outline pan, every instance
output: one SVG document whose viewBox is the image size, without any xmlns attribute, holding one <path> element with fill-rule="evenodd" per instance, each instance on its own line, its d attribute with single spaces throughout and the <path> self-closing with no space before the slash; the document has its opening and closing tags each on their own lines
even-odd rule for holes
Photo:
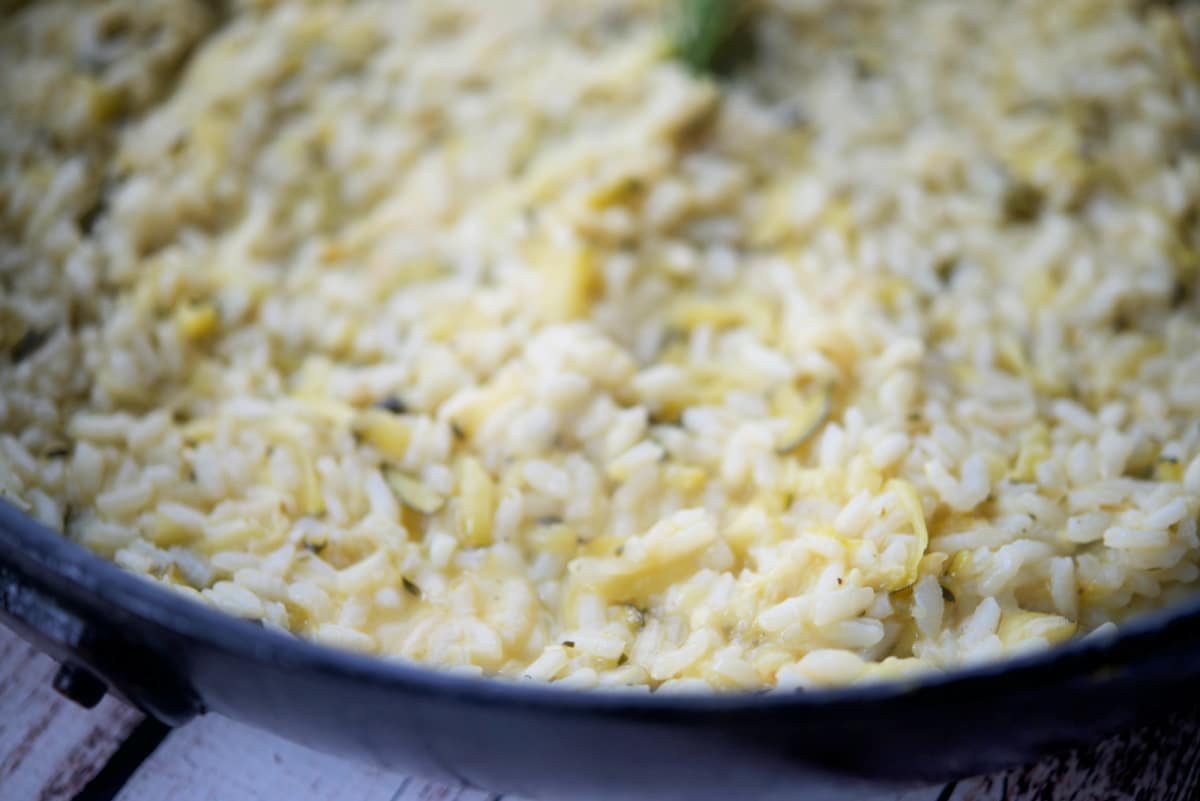
<svg viewBox="0 0 1200 801">
<path fill-rule="evenodd" d="M 529 682 L 466 677 L 320 646 L 207 608 L 124 571 L 0 501 L 0 619 L 61 662 L 56 688 L 87 706 L 110 691 L 175 727 L 212 711 L 314 747 L 386 768 L 534 798 L 679 799 L 835 799 L 989 772 L 1093 740 L 1197 696 L 1195 677 L 1200 676 L 1200 598 L 1135 620 L 1117 630 L 1039 653 L 914 680 L 822 690 L 728 694 L 640 694 L 564 690 Z"/>
</svg>

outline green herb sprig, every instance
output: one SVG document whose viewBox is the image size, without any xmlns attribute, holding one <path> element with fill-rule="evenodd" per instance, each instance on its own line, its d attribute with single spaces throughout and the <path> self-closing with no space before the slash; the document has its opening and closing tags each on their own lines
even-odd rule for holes
<svg viewBox="0 0 1200 801">
<path fill-rule="evenodd" d="M 748 27 L 752 14 L 753 1 L 749 0 L 679 0 L 670 23 L 671 27 L 670 36 L 672 55 L 698 74 L 726 74 L 749 54 L 751 43 Z"/>
</svg>

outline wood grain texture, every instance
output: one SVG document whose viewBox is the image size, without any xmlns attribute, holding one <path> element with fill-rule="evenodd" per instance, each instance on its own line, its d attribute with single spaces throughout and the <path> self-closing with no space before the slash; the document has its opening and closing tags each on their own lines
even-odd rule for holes
<svg viewBox="0 0 1200 801">
<path fill-rule="evenodd" d="M 1200 706 L 1182 710 L 1162 721 L 1111 737 L 1092 747 L 1073 750 L 1060 756 L 988 777 L 975 778 L 959 783 L 945 801 L 1117 801 L 1127 799 L 1138 801 L 1186 801 L 1200 797 Z"/>
<path fill-rule="evenodd" d="M 50 685 L 58 665 L 5 628 L 0 627 L 0 798 L 45 801 L 65 801 L 72 798 L 103 766 L 142 717 L 140 713 L 109 696 L 93 709 L 87 711 L 58 695 Z"/>
<path fill-rule="evenodd" d="M 502 801 L 522 801 L 514 796 L 503 796 L 465 788 L 455 788 L 416 779 L 407 779 L 397 790 L 391 801 Z"/>
</svg>

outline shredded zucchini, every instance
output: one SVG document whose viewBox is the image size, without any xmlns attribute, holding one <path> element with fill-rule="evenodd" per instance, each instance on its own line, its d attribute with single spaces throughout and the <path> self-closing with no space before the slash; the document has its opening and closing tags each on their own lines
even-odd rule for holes
<svg viewBox="0 0 1200 801">
<path fill-rule="evenodd" d="M 885 486 L 894 493 L 909 514 L 917 546 L 910 550 L 905 573 L 896 583 L 886 589 L 890 591 L 899 591 L 907 588 L 916 582 L 919 576 L 921 561 L 925 554 L 929 544 L 929 535 L 921 500 L 912 484 L 901 479 L 893 479 Z"/>
</svg>

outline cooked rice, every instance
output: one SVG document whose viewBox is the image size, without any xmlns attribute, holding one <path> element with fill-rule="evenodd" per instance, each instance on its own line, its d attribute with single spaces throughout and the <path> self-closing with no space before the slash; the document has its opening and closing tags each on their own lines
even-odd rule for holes
<svg viewBox="0 0 1200 801">
<path fill-rule="evenodd" d="M 235 1 L 222 19 L 202 0 L 44 0 L 7 15 L 0 35 L 0 493 L 35 517 L 127 568 L 228 612 L 338 646 L 478 673 L 590 686 L 726 689 L 825 685 L 946 668 L 1056 643 L 1191 594 L 1200 576 L 1200 305 L 1195 290 L 1200 260 L 1200 6 L 1142 0 L 774 1 L 755 15 L 756 57 L 724 83 L 690 74 L 667 56 L 661 10 L 653 0 L 357 3 Z"/>
</svg>

